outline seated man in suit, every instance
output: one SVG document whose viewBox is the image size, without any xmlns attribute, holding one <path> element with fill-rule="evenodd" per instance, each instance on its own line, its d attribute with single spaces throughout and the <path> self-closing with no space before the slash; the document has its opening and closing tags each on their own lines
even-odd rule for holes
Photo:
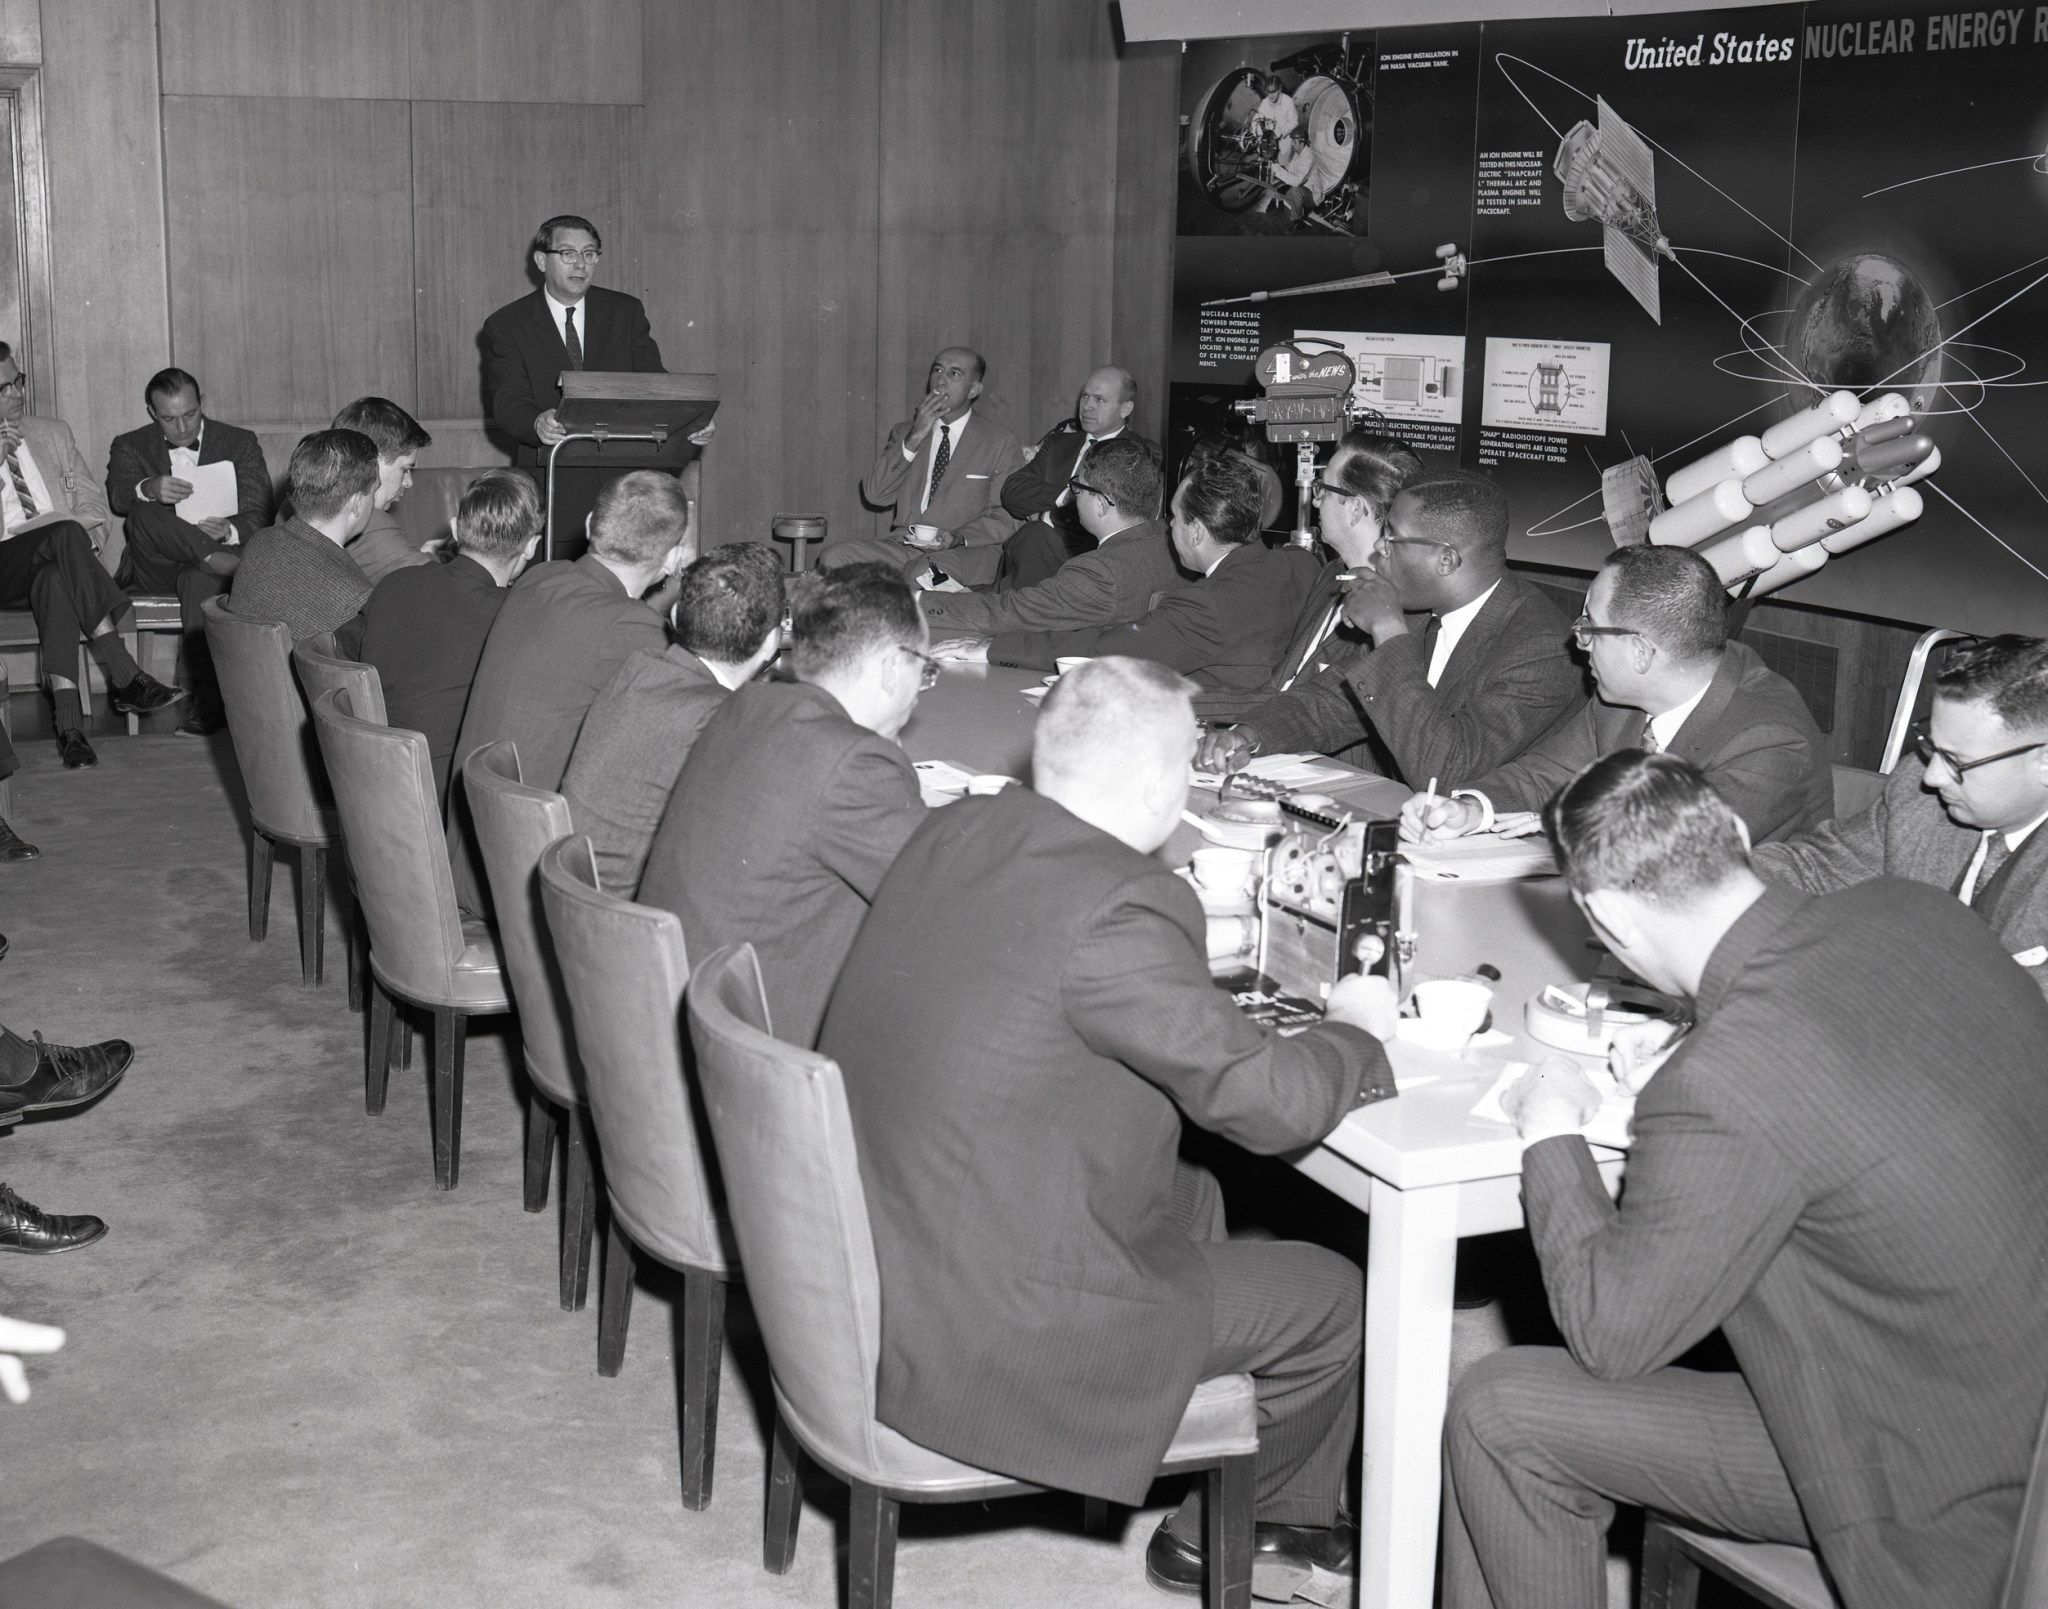
<svg viewBox="0 0 2048 1609">
<path fill-rule="evenodd" d="M 1827 893 L 1878 876 L 1903 877 L 1945 889 L 1983 916 L 2007 952 L 2048 992 L 2048 835 L 2036 831 L 2048 817 L 2048 640 L 2004 635 L 1956 657 L 1937 679 L 1926 734 L 1917 756 L 1901 761 L 1876 801 L 1855 817 L 1830 821 L 1789 841 L 1759 846 L 1753 859 L 1761 876 L 1815 893 Z"/>
<path fill-rule="evenodd" d="M 978 592 L 924 591 L 919 598 L 925 616 L 935 629 L 969 634 L 935 644 L 936 658 L 986 664 L 992 653 L 1005 661 L 1029 652 L 1035 636 L 1093 628 L 1141 619 L 1161 593 L 1183 579 L 1164 522 L 1154 516 L 1162 486 L 1159 450 L 1139 436 L 1118 435 L 1089 450 L 1086 473 L 1074 478 L 1072 507 L 1094 546 L 1039 584 L 1018 589 Z"/>
<path fill-rule="evenodd" d="M 1177 581 L 1143 617 L 1128 623 L 1070 631 L 1018 634 L 991 651 L 990 662 L 1051 671 L 1060 656 L 1119 655 L 1153 660 L 1192 678 L 1204 688 L 1263 686 L 1284 654 L 1295 620 L 1319 572 L 1315 560 L 1300 548 L 1269 549 L 1260 538 L 1258 520 L 1262 494 L 1257 475 L 1243 458 L 1228 456 L 1199 461 L 1172 496 L 1171 540 L 1180 565 L 1199 579 Z"/>
<path fill-rule="evenodd" d="M 445 564 L 433 561 L 393 569 L 375 586 L 365 606 L 360 659 L 378 669 L 390 726 L 423 733 L 428 740 L 438 798 L 445 816 L 454 751 L 483 648 L 509 589 L 527 565 L 541 537 L 542 508 L 530 476 L 510 468 L 486 471 L 466 488 L 455 521 L 454 554 Z"/>
<path fill-rule="evenodd" d="M 454 770 L 476 747 L 505 738 L 515 741 L 526 785 L 558 791 L 588 708 L 624 662 L 642 648 L 659 652 L 669 641 L 661 613 L 642 598 L 698 556 L 695 510 L 675 477 L 641 469 L 615 479 L 601 491 L 592 520 L 590 550 L 577 560 L 544 562 L 529 569 L 509 591 L 484 646 L 454 753 Z M 488 911 L 488 885 L 472 843 L 464 801 L 451 797 L 449 815 L 451 858 L 458 897 L 468 911 Z"/>
<path fill-rule="evenodd" d="M 1478 775 L 1520 755 L 1584 697 L 1584 677 L 1571 655 L 1568 623 L 1540 590 L 1506 568 L 1507 503 L 1494 482 L 1463 470 L 1422 470 L 1393 498 L 1383 527 L 1369 535 L 1357 527 L 1366 496 L 1345 493 L 1357 481 L 1359 460 L 1341 456 L 1324 475 L 1324 538 L 1352 561 L 1350 589 L 1324 605 L 1321 619 L 1289 658 L 1306 673 L 1238 716 L 1238 726 L 1205 739 L 1202 763 L 1232 770 L 1257 753 L 1302 750 L 1336 754 L 1369 740 L 1362 762 L 1419 786 L 1432 777 Z M 1356 550 L 1367 543 L 1375 554 L 1370 568 Z M 1410 617 L 1427 610 L 1426 627 Z"/>
<path fill-rule="evenodd" d="M 1571 630 L 1589 656 L 1596 692 L 1518 758 L 1474 777 L 1449 798 L 1417 793 L 1403 809 L 1403 831 L 1411 837 L 1449 838 L 1492 826 L 1496 811 L 1537 811 L 1572 777 L 1600 756 L 1635 748 L 1674 753 L 1696 764 L 1743 821 L 1757 844 L 1784 838 L 1825 821 L 1832 813 L 1832 774 L 1825 747 L 1800 694 L 1744 644 L 1728 639 L 1724 586 L 1704 559 L 1687 549 L 1642 545 L 1612 551 L 1587 592 L 1585 611 Z"/>
<path fill-rule="evenodd" d="M 204 637 L 202 608 L 206 599 L 225 591 L 239 559 L 239 545 L 272 522 L 272 488 L 259 441 L 252 432 L 206 417 L 197 380 L 174 366 L 156 373 L 145 386 L 145 407 L 153 423 L 114 438 L 106 483 L 111 511 L 124 519 L 126 545 L 119 578 L 123 585 L 145 593 L 174 594 L 179 598 L 184 662 L 193 699 L 191 711 L 178 731 L 204 737 L 224 724 L 220 697 Z M 182 474 L 202 465 L 231 463 L 238 493 L 236 513 L 194 522 L 181 517 L 177 506 L 193 495 L 194 486 Z"/>
<path fill-rule="evenodd" d="M 1611 1201 L 1579 1129 L 1601 1102 L 1582 1070 L 1555 1057 L 1526 1075 L 1503 1102 L 1521 1133 L 1524 1209 L 1564 1348 L 1515 1347 L 1483 1359 L 1461 1379 L 1448 1414 L 1445 1609 L 1604 1603 L 1606 1534 L 1616 1503 L 1642 1503 L 1713 1532 L 1816 1547 L 1845 1609 L 1918 1604 L 1991 1609 L 1999 1600 L 2048 1383 L 2039 1362 L 2048 1317 L 2048 1098 L 2040 1078 L 2048 1005 L 1983 925 L 1943 890 L 1884 877 L 1820 898 L 1762 882 L 1750 867 L 1745 826 L 1690 762 L 1628 751 L 1604 758 L 1567 785 L 1547 816 L 1574 899 L 1614 954 L 1654 987 L 1691 1002 L 1698 1023 L 1638 1088 L 1625 1191 Z M 1718 1327 L 1740 1370 L 1714 1374 L 1672 1365 Z"/>
<path fill-rule="evenodd" d="M 690 956 L 744 940 L 756 946 L 775 1035 L 807 1049 L 814 1044 L 829 994 L 874 892 L 901 846 L 926 815 L 916 774 L 895 739 L 937 672 L 912 592 L 893 565 L 846 566 L 818 577 L 797 597 L 789 659 L 796 681 L 747 684 L 733 692 L 706 724 L 682 769 L 647 856 L 639 899 L 678 914 Z"/>
<path fill-rule="evenodd" d="M 1383 979 L 1351 976 L 1331 990 L 1326 1022 L 1288 1039 L 1249 1021 L 1210 980 L 1199 901 L 1155 854 L 1179 823 L 1197 731 L 1187 681 L 1153 662 L 1106 657 L 1065 676 L 1047 699 L 1033 736 L 1033 784 L 933 811 L 883 880 L 834 993 L 818 1048 L 841 1063 L 874 1230 L 883 1304 L 876 1405 L 883 1421 L 924 1446 L 1015 1478 L 1131 1504 L 1141 1502 L 1197 1382 L 1222 1373 L 1251 1372 L 1259 1395 L 1257 1595 L 1286 1598 L 1314 1564 L 1347 1567 L 1351 1538 L 1336 1522 L 1357 1413 L 1363 1294 L 1358 1269 L 1338 1254 L 1310 1245 L 1201 1239 L 1187 1219 L 1177 1150 L 1184 1118 L 1266 1155 L 1314 1145 L 1357 1105 L 1395 1092 L 1381 1043 L 1395 1028 L 1394 997 Z M 1199 1591 L 1203 1569 L 1200 1500 L 1190 1497 L 1151 1539 L 1147 1573 L 1169 1590 Z"/>
<path fill-rule="evenodd" d="M 348 404 L 333 419 L 333 428 L 354 430 L 370 438 L 379 450 L 379 479 L 369 523 L 346 549 L 373 587 L 396 569 L 428 563 L 434 555 L 413 543 L 391 511 L 412 486 L 412 473 L 419 453 L 432 443 L 432 437 L 405 409 L 383 397 L 367 396 Z"/>
<path fill-rule="evenodd" d="M 639 650 L 628 659 L 590 707 L 561 785 L 577 832 L 590 836 L 602 887 L 629 899 L 636 896 L 650 845 L 682 768 L 703 727 L 733 690 L 749 682 L 781 651 L 785 577 L 780 556 L 761 543 L 740 542 L 716 548 L 682 571 L 671 623 L 676 639 L 663 651 Z"/>
<path fill-rule="evenodd" d="M 27 379 L 6 343 L 0 341 L 0 609 L 32 609 L 38 629 L 43 674 L 52 699 L 58 747 L 66 769 L 94 766 L 97 758 L 84 732 L 84 716 L 75 678 L 81 632 L 105 673 L 112 705 L 123 712 L 147 713 L 166 707 L 185 695 L 143 673 L 117 636 L 116 622 L 130 602 L 98 560 L 113 519 L 98 481 L 78 451 L 68 425 L 57 419 L 25 415 Z"/>
<path fill-rule="evenodd" d="M 1006 541 L 1017 522 L 1000 504 L 1000 487 L 1025 458 L 1013 432 L 974 408 L 986 381 L 986 360 L 971 348 L 951 347 L 936 355 L 931 367 L 927 390 L 910 419 L 894 426 L 861 486 L 863 498 L 874 507 L 894 505 L 890 536 L 828 541 L 818 560 L 826 568 L 858 562 L 883 562 L 917 577 L 935 571 L 968 587 L 994 583 Z M 913 539 L 915 526 L 932 534 Z"/>
<path fill-rule="evenodd" d="M 344 657 L 359 658 L 363 626 L 361 612 L 372 588 L 343 549 L 369 519 L 378 480 L 377 451 L 369 438 L 354 431 L 330 429 L 303 437 L 291 455 L 288 474 L 292 514 L 285 522 L 257 533 L 246 542 L 226 607 L 236 614 L 285 622 L 294 643 L 322 632 L 333 632 Z"/>
<path fill-rule="evenodd" d="M 1109 365 L 1092 372 L 1077 399 L 1074 416 L 1056 425 L 1042 437 L 1024 465 L 1010 474 L 1001 487 L 1002 506 L 1022 522 L 1007 540 L 998 586 L 1025 590 L 1045 582 L 1069 560 L 1094 548 L 1098 537 L 1081 516 L 1075 481 L 1091 479 L 1082 467 L 1093 463 L 1094 449 L 1111 440 L 1128 439 L 1158 448 L 1126 428 L 1137 403 L 1137 384 L 1126 370 Z M 1132 512 L 1136 518 L 1155 519 L 1159 511 L 1156 499 L 1150 506 Z"/>
</svg>

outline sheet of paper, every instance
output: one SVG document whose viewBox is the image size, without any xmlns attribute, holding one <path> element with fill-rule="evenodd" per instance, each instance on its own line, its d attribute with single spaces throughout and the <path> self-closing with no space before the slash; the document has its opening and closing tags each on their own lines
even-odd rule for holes
<svg viewBox="0 0 2048 1609">
<path fill-rule="evenodd" d="M 1634 1097 L 1625 1094 L 1603 1069 L 1586 1067 L 1587 1076 L 1603 1091 L 1602 1106 L 1580 1132 L 1592 1143 L 1626 1150 L 1632 1143 L 1632 1121 L 1636 1103 Z M 1514 1127 L 1501 1105 L 1501 1097 L 1508 1088 L 1530 1068 L 1528 1062 L 1510 1062 L 1473 1108 L 1471 1113 L 1475 1118 Z"/>
<path fill-rule="evenodd" d="M 193 487 L 192 494 L 175 505 L 177 516 L 186 522 L 197 524 L 209 519 L 231 517 L 239 513 L 237 480 L 234 464 L 225 460 L 178 472 L 178 477 Z"/>
<path fill-rule="evenodd" d="M 933 809 L 963 796 L 973 774 L 942 760 L 923 760 L 914 762 L 924 804 Z"/>
<path fill-rule="evenodd" d="M 1480 882 L 1513 880 L 1554 875 L 1558 869 L 1547 837 L 1509 837 L 1496 833 L 1477 833 L 1454 839 L 1403 844 L 1403 852 L 1417 876 L 1432 880 Z"/>
<path fill-rule="evenodd" d="M 1330 763 L 1308 753 L 1278 753 L 1258 757 L 1243 767 L 1243 774 L 1293 789 L 1304 789 L 1356 779 L 1357 773 L 1346 767 Z M 1191 769 L 1191 780 L 1197 787 L 1219 788 L 1224 779 L 1224 774 Z"/>
</svg>

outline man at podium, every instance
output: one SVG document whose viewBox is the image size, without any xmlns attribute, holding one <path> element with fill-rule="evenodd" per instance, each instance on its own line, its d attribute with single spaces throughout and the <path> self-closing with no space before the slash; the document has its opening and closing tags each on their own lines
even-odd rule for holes
<svg viewBox="0 0 2048 1609">
<path fill-rule="evenodd" d="M 557 215 L 538 227 L 532 245 L 533 262 L 543 278 L 543 287 L 491 313 L 483 328 L 492 421 L 517 442 L 516 463 L 533 468 L 545 499 L 547 450 L 566 433 L 556 418 L 562 372 L 571 368 L 608 372 L 666 372 L 640 300 L 593 284 L 603 250 L 596 227 L 580 215 Z M 586 548 L 585 522 L 603 485 L 641 464 L 622 454 L 618 467 L 569 466 L 570 448 L 556 472 L 552 557 L 573 560 Z M 713 433 L 710 425 L 689 439 L 701 446 Z"/>
</svg>

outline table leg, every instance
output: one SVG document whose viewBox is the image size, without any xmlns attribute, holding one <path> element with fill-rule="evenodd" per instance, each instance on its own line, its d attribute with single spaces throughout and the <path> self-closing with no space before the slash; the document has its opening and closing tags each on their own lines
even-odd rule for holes
<svg viewBox="0 0 2048 1609">
<path fill-rule="evenodd" d="M 1359 1598 L 1361 1609 L 1430 1609 L 1441 1496 L 1441 1437 L 1447 1397 L 1457 1242 L 1459 1186 L 1449 1185 L 1403 1191 L 1375 1178 L 1372 1185 L 1365 1319 Z"/>
</svg>

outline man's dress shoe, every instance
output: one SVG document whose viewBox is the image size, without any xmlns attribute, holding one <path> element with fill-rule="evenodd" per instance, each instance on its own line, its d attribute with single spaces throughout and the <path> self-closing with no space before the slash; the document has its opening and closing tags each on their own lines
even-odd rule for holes
<svg viewBox="0 0 2048 1609">
<path fill-rule="evenodd" d="M 132 1061 L 133 1049 L 127 1041 L 112 1040 L 86 1047 L 52 1045 L 35 1034 L 39 1058 L 27 1078 L 12 1085 L 0 1085 L 0 1122 L 31 1112 L 77 1106 L 96 1099 L 119 1081 Z"/>
<path fill-rule="evenodd" d="M 122 687 L 109 689 L 109 700 L 116 711 L 125 714 L 148 714 L 167 707 L 187 697 L 187 690 L 165 685 L 145 672 L 140 672 Z"/>
<path fill-rule="evenodd" d="M 22 862 L 40 858 L 40 849 L 17 836 L 4 819 L 0 817 L 0 862 Z"/>
<path fill-rule="evenodd" d="M 85 1215 L 62 1216 L 45 1213 L 25 1201 L 4 1184 L 0 1184 L 0 1250 L 34 1254 L 57 1253 L 92 1244 L 106 1235 L 107 1226 L 100 1218 Z"/>
<path fill-rule="evenodd" d="M 1344 1574 L 1354 1570 L 1356 1531 L 1348 1524 L 1325 1528 L 1260 1523 L 1255 1526 L 1252 1596 L 1260 1601 L 1287 1602 L 1309 1584 L 1317 1568 Z M 1160 1590 L 1191 1595 L 1202 1593 L 1205 1573 L 1205 1549 L 1178 1537 L 1163 1520 L 1148 1545 L 1146 1559 L 1147 1579 Z"/>
<path fill-rule="evenodd" d="M 193 707 L 176 729 L 177 735 L 204 738 L 209 737 L 220 731 L 226 724 L 224 712 L 219 702 L 195 700 Z"/>
<path fill-rule="evenodd" d="M 76 728 L 68 728 L 58 732 L 57 739 L 59 754 L 66 769 L 90 768 L 97 765 L 97 756 L 83 732 Z"/>
</svg>

